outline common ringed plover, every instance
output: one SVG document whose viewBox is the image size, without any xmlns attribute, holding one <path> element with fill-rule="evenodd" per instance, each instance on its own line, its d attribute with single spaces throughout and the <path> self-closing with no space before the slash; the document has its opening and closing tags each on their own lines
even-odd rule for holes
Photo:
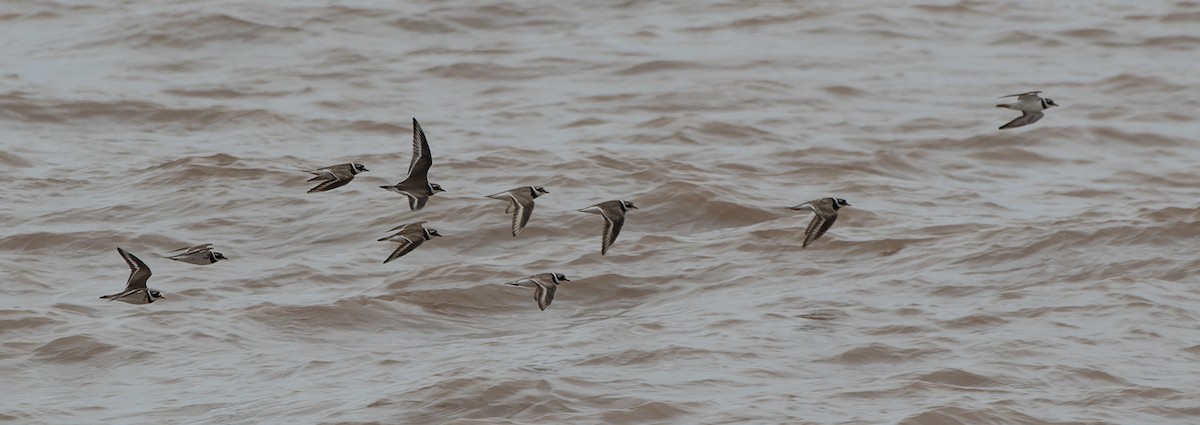
<svg viewBox="0 0 1200 425">
<path fill-rule="evenodd" d="M 544 273 L 542 274 L 534 275 L 511 282 L 505 283 L 508 285 L 523 287 L 531 287 L 536 288 L 534 298 L 540 309 L 544 311 L 552 302 L 558 286 L 561 282 L 566 282 L 570 281 L 562 273 Z"/>
<path fill-rule="evenodd" d="M 1032 124 L 1040 120 L 1044 115 L 1042 111 L 1058 105 L 1052 99 L 1039 97 L 1040 90 L 1031 92 L 1003 96 L 1000 98 L 1013 97 L 1017 97 L 1017 101 L 1012 103 L 995 105 L 998 108 L 1003 108 L 1021 111 L 1022 115 L 998 128 L 1000 129 L 1016 128 Z"/>
<path fill-rule="evenodd" d="M 603 202 L 577 211 L 602 215 L 605 221 L 602 237 L 602 248 L 601 252 L 604 256 L 607 251 L 615 241 L 623 226 L 626 212 L 630 209 L 638 209 L 633 203 L 621 200 L 612 200 Z"/>
<path fill-rule="evenodd" d="M 185 251 L 182 253 L 171 256 L 162 256 L 165 258 L 192 264 L 201 265 L 208 265 L 228 258 L 221 253 L 212 251 L 214 245 L 210 243 L 196 246 L 181 248 L 170 252 Z"/>
<path fill-rule="evenodd" d="M 400 230 L 394 234 L 378 239 L 378 241 L 392 241 L 400 244 L 393 252 L 383 263 L 385 264 L 395 259 L 405 255 L 414 250 L 426 241 L 436 237 L 441 237 L 437 230 L 424 227 L 425 221 L 400 225 L 388 231 Z"/>
<path fill-rule="evenodd" d="M 149 267 L 138 258 L 119 247 L 117 249 L 119 253 L 129 266 L 131 270 L 125 290 L 115 294 L 99 297 L 102 299 L 108 299 L 110 302 L 116 300 L 132 304 L 147 304 L 152 303 L 158 299 L 164 298 L 159 291 L 147 288 L 147 282 L 152 273 Z"/>
<path fill-rule="evenodd" d="M 435 183 L 430 183 L 428 179 L 428 173 L 433 163 L 430 148 L 426 137 L 416 118 L 413 118 L 413 154 L 406 179 L 392 186 L 379 186 L 382 188 L 396 192 L 406 196 L 410 204 L 410 209 L 414 211 L 422 209 L 428 201 L 429 197 L 444 190 L 441 186 Z"/>
<path fill-rule="evenodd" d="M 793 210 L 809 210 L 814 212 L 814 216 L 805 231 L 805 238 L 802 245 L 802 249 L 808 246 L 824 234 L 836 222 L 839 208 L 851 205 L 844 199 L 828 197 L 811 201 L 789 208 Z"/>
<path fill-rule="evenodd" d="M 322 181 L 318 185 L 309 190 L 308 193 L 321 192 L 331 190 L 348 184 L 354 177 L 357 173 L 369 171 L 366 167 L 361 164 L 353 163 L 338 164 L 313 170 L 304 170 L 316 176 L 307 181 Z"/>
<path fill-rule="evenodd" d="M 512 234 L 515 237 L 524 229 L 530 218 L 534 207 L 534 199 L 549 192 L 540 186 L 527 186 L 518 188 L 488 196 L 490 198 L 499 200 L 510 201 L 505 213 L 513 213 L 512 224 Z"/>
</svg>

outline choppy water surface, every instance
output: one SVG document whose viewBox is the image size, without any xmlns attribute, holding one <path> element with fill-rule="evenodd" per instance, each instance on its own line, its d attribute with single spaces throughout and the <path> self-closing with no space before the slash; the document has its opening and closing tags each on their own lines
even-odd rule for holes
<svg viewBox="0 0 1200 425">
<path fill-rule="evenodd" d="M 1200 421 L 1200 206 L 1198 143 L 1200 4 L 1193 2 L 802 2 L 774 1 L 478 2 L 121 2 L 0 1 L 0 174 L 6 183 L 0 210 L 0 268 L 5 272 L 0 320 L 0 420 L 13 423 L 447 423 L 1194 424 Z M 435 160 L 431 178 L 448 189 L 420 212 L 409 211 L 403 197 L 376 187 L 400 181 L 407 168 L 413 115 L 428 132 Z M 128 273 L 117 245 L 145 259 L 166 299 L 144 307 L 97 299 L 120 290 Z M 834 194 L 851 202 L 829 234 L 807 249 L 798 248 L 809 216 L 782 208 Z M 1000 95 L 1040 89 L 1061 105 L 1032 127 L 998 131 L 1016 112 L 993 108 Z M 547 188 L 526 231 L 513 239 L 503 204 L 482 196 L 534 183 Z M 396 262 L 380 264 L 395 245 L 374 241 L 396 224 L 422 220 L 445 234 Z M 612 198 L 637 203 L 609 256 L 599 256 L 601 218 L 573 211 Z M 360 161 L 372 170 L 341 189 L 314 195 L 296 168 Z M 571 277 L 547 311 L 538 311 L 530 290 L 500 283 L 546 271 Z M 202 267 L 157 258 L 170 249 L 210 241 L 232 260 Z"/>
</svg>

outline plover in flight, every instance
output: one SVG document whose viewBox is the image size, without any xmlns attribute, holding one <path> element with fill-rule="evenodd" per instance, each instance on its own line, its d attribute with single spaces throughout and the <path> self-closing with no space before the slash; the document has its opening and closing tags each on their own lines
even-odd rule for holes
<svg viewBox="0 0 1200 425">
<path fill-rule="evenodd" d="M 428 182 L 428 174 L 433 162 L 429 145 L 426 137 L 417 120 L 413 117 L 413 154 L 406 179 L 392 186 L 379 186 L 382 188 L 396 192 L 406 196 L 410 204 L 410 209 L 414 211 L 422 209 L 428 201 L 429 197 L 444 190 L 440 185 Z"/>
<path fill-rule="evenodd" d="M 824 234 L 833 225 L 837 218 L 838 210 L 842 207 L 851 206 L 845 199 L 837 198 L 822 198 L 788 208 L 794 210 L 809 210 L 814 212 L 814 216 L 805 231 L 805 238 L 802 245 L 804 249 Z"/>
<path fill-rule="evenodd" d="M 118 247 L 118 252 L 130 267 L 131 272 L 128 278 L 125 290 L 119 293 L 99 297 L 102 299 L 107 299 L 111 301 L 117 300 L 132 304 L 146 304 L 151 303 L 159 299 L 164 298 L 159 291 L 147 288 L 147 282 L 152 273 L 148 266 L 135 256 Z"/>
<path fill-rule="evenodd" d="M 577 211 L 602 215 L 605 221 L 602 237 L 602 248 L 601 252 L 604 256 L 607 251 L 615 241 L 623 226 L 626 212 L 630 209 L 638 209 L 633 203 L 621 200 L 612 200 L 603 202 Z"/>
<path fill-rule="evenodd" d="M 378 241 L 392 241 L 400 244 L 393 252 L 383 263 L 385 264 L 395 259 L 405 255 L 414 250 L 426 241 L 436 237 L 441 237 L 437 230 L 433 229 L 429 229 L 424 226 L 425 221 L 400 225 L 388 231 L 400 230 L 394 234 L 378 239 Z"/>
<path fill-rule="evenodd" d="M 1040 90 L 1026 93 L 1008 95 L 1000 98 L 1013 97 L 1017 97 L 1017 101 L 1012 103 L 995 105 L 999 108 L 1004 108 L 1021 111 L 1022 115 L 998 128 L 1000 129 L 1016 128 L 1032 124 L 1040 120 L 1044 115 L 1043 111 L 1051 107 L 1058 106 L 1052 99 L 1039 97 Z"/>
<path fill-rule="evenodd" d="M 512 233 L 514 237 L 516 236 L 524 229 L 530 218 L 534 207 L 534 199 L 549 192 L 540 186 L 527 186 L 518 188 L 488 196 L 490 198 L 499 200 L 510 201 L 505 213 L 513 213 L 512 224 Z"/>
<path fill-rule="evenodd" d="M 558 286 L 562 282 L 566 282 L 570 281 L 562 273 L 544 273 L 506 283 L 508 285 L 523 287 L 531 287 L 536 288 L 534 298 L 541 310 L 545 310 L 552 302 Z"/>
<path fill-rule="evenodd" d="M 361 164 L 355 163 L 344 163 L 312 170 L 303 170 L 309 173 L 316 175 L 307 181 L 322 181 L 318 185 L 309 190 L 308 193 L 321 192 L 331 190 L 348 184 L 354 177 L 357 173 L 369 171 L 366 167 Z"/>
<path fill-rule="evenodd" d="M 170 252 L 185 251 L 182 253 L 171 256 L 162 256 L 165 258 L 197 265 L 207 265 L 212 264 L 218 261 L 227 259 L 222 253 L 212 251 L 213 244 L 205 244 L 194 246 L 181 248 Z"/>
</svg>

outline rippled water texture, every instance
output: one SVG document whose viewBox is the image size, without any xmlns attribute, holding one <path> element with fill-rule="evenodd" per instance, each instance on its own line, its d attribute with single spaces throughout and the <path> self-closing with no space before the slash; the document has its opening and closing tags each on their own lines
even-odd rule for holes
<svg viewBox="0 0 1200 425">
<path fill-rule="evenodd" d="M 0 171 L 4 179 L 0 225 L 0 423 L 342 423 L 1180 424 L 1200 424 L 1200 144 L 1197 112 L 1200 108 L 1200 3 L 1163 1 L 1020 2 L 660 1 L 364 1 L 335 5 L 314 1 L 170 1 L 152 2 L 0 0 Z M 408 167 L 413 116 L 429 135 L 435 162 L 430 178 L 446 188 L 423 211 L 410 212 L 403 197 L 376 187 L 402 180 Z M 142 306 L 98 300 L 121 289 L 128 274 L 118 245 L 145 259 L 166 299 Z M 998 131 L 1016 112 L 995 108 L 999 96 L 1038 89 L 1061 105 L 1034 126 Z M 829 233 L 805 250 L 799 247 L 810 215 L 784 208 L 827 195 L 851 201 Z M 527 229 L 513 239 L 504 203 L 483 196 L 524 185 L 546 186 Z M 611 198 L 637 203 L 609 255 L 600 256 L 601 217 L 574 211 Z M 445 235 L 384 266 L 394 243 L 376 242 L 390 227 L 422 219 Z M 302 169 L 354 161 L 371 169 L 343 188 L 311 195 Z M 568 275 L 550 308 L 539 312 L 531 290 L 501 284 L 546 271 Z M 231 260 L 200 267 L 158 257 L 172 248 L 211 242 Z"/>
</svg>

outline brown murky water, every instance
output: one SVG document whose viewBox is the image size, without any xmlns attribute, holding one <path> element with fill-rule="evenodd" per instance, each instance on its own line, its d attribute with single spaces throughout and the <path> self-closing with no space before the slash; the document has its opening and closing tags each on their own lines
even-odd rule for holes
<svg viewBox="0 0 1200 425">
<path fill-rule="evenodd" d="M 791 2 L 787 1 L 437 2 L 100 2 L 0 1 L 0 172 L 6 183 L 0 204 L 0 267 L 4 272 L 0 327 L 0 421 L 15 423 L 448 423 L 1200 424 L 1200 126 L 1200 4 L 1193 2 Z M 412 116 L 429 134 L 435 161 L 431 179 L 447 188 L 418 213 L 409 211 L 402 196 L 376 188 L 399 181 L 407 170 Z M 143 307 L 97 299 L 120 290 L 128 273 L 117 245 L 145 259 L 166 299 Z M 830 233 L 806 250 L 798 248 L 809 216 L 782 208 L 827 195 L 851 201 Z M 998 131 L 1016 113 L 994 108 L 998 96 L 1037 89 L 1061 104 L 1032 127 Z M 503 204 L 483 196 L 522 185 L 546 186 L 527 230 L 513 239 Z M 601 218 L 573 211 L 612 198 L 637 203 L 609 256 L 599 256 Z M 307 176 L 290 168 L 361 161 L 372 171 L 331 192 L 308 194 Z M 384 266 L 393 244 L 375 241 L 393 226 L 420 219 L 445 235 Z M 501 283 L 544 271 L 571 277 L 548 310 L 538 311 L 530 290 Z M 201 267 L 156 257 L 181 245 L 210 242 L 232 260 Z"/>
</svg>

